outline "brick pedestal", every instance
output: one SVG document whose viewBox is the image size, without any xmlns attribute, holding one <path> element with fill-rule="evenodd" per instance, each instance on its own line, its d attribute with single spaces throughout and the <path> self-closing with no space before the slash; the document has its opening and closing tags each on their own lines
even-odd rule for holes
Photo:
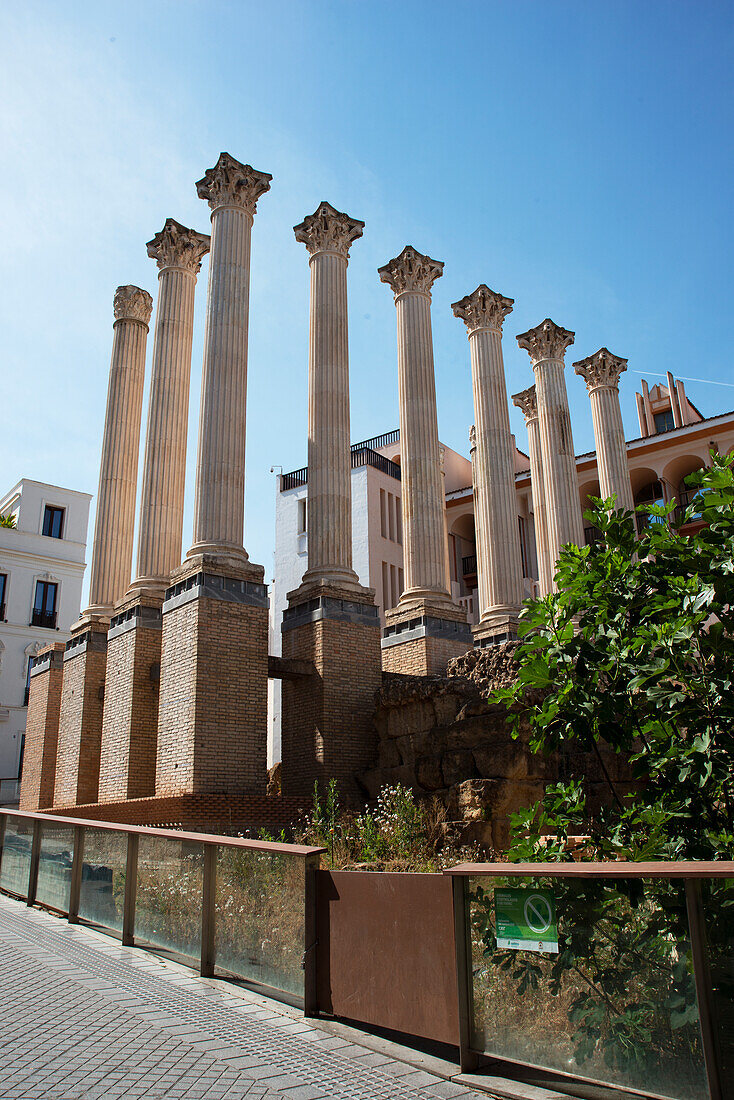
<svg viewBox="0 0 734 1100">
<path fill-rule="evenodd" d="M 386 625 L 382 639 L 382 667 L 385 672 L 421 676 L 444 675 L 449 660 L 465 653 L 474 645 L 471 630 L 466 622 L 464 609 L 456 607 L 456 617 L 444 606 L 436 610 L 427 605 L 422 608 L 409 609 L 397 608 L 386 613 Z"/>
<path fill-rule="evenodd" d="M 155 778 L 162 626 L 161 601 L 149 596 L 137 595 L 119 604 L 111 621 L 108 636 L 107 665 L 102 733 L 98 801 L 102 803 L 152 796 L 155 790 Z"/>
<path fill-rule="evenodd" d="M 282 787 L 284 796 L 310 796 L 316 780 L 323 791 L 331 778 L 337 779 L 341 801 L 353 804 L 362 802 L 364 797 L 355 780 L 355 775 L 371 765 L 376 756 L 377 740 L 374 722 L 375 696 L 381 685 L 380 624 L 372 590 L 362 590 L 340 598 L 337 590 L 322 593 L 302 602 L 292 600 L 284 615 L 282 627 L 282 651 L 284 657 L 312 662 L 315 668 L 314 676 L 282 680 Z"/>
<path fill-rule="evenodd" d="M 268 598 L 260 567 L 248 567 L 240 579 L 209 571 L 205 561 L 197 573 L 181 569 L 163 604 L 160 697 L 155 794 L 160 797 L 203 792 L 245 791 L 265 794 L 267 767 Z"/>
<path fill-rule="evenodd" d="M 32 812 L 53 806 L 63 671 L 64 643 L 55 643 L 40 651 L 36 657 L 31 670 L 30 689 L 27 715 L 20 806 L 22 810 Z"/>
<path fill-rule="evenodd" d="M 518 636 L 518 629 L 519 615 L 514 617 L 507 616 L 500 625 L 493 624 L 489 620 L 472 627 L 473 643 L 476 648 L 483 648 L 501 644 L 505 642 L 517 640 Z"/>
<path fill-rule="evenodd" d="M 78 804 L 97 801 L 107 647 L 107 623 L 92 620 L 81 625 L 67 644 L 64 655 L 63 682 L 61 696 L 54 805 L 58 808 L 71 808 Z"/>
</svg>

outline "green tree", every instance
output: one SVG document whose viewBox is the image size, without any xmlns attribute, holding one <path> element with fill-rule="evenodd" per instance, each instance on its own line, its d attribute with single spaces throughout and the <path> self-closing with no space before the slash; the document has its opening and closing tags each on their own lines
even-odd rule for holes
<svg viewBox="0 0 734 1100">
<path fill-rule="evenodd" d="M 734 847 L 734 456 L 712 454 L 710 468 L 686 479 L 699 490 L 677 524 L 671 507 L 650 507 L 639 540 L 633 513 L 614 510 L 614 499 L 596 502 L 585 518 L 602 532 L 600 541 L 591 547 L 565 547 L 557 564 L 557 592 L 527 604 L 523 613 L 518 682 L 493 696 L 509 705 L 514 737 L 529 723 L 532 750 L 545 754 L 573 749 L 595 754 L 609 792 L 604 807 L 591 813 L 583 774 L 548 786 L 541 801 L 514 815 L 509 860 L 548 862 L 574 859 L 568 837 L 574 833 L 588 836 L 584 859 L 673 860 L 732 859 Z M 619 879 L 612 883 L 594 879 L 544 880 L 554 891 L 559 921 L 559 954 L 546 958 L 497 950 L 492 895 L 477 884 L 471 895 L 472 926 L 488 1003 L 518 1006 L 529 989 L 538 1015 L 563 1020 L 552 1042 L 570 1044 L 574 1063 L 632 1084 L 654 1079 L 658 1058 L 686 1092 L 703 1070 L 684 894 L 678 881 Z M 729 1011 L 734 999 L 730 960 L 734 938 L 734 888 L 725 880 L 713 880 L 704 886 L 715 1000 Z M 632 761 L 637 782 L 633 793 L 619 790 L 603 764 L 611 749 Z M 684 528 L 692 520 L 702 520 L 701 529 Z M 734 1059 L 730 1043 L 724 1060 Z"/>
<path fill-rule="evenodd" d="M 15 529 L 16 527 L 16 517 L 12 514 L 8 514 L 6 515 L 0 515 L 0 527 Z"/>
<path fill-rule="evenodd" d="M 557 592 L 527 604 L 522 619 L 523 642 L 518 653 L 520 672 L 516 685 L 495 695 L 511 705 L 515 737 L 523 716 L 530 722 L 532 750 L 547 753 L 573 748 L 596 753 L 604 771 L 600 745 L 631 757 L 640 788 L 625 798 L 608 776 L 608 806 L 593 817 L 588 816 L 583 783 L 577 779 L 549 788 L 543 802 L 516 816 L 511 858 L 570 858 L 565 839 L 569 832 L 590 833 L 593 858 L 732 859 L 734 838 L 734 455 L 711 455 L 711 466 L 687 479 L 699 489 L 678 525 L 672 522 L 672 507 L 650 507 L 641 537 L 637 538 L 634 514 L 615 510 L 613 500 L 595 502 L 585 518 L 602 532 L 600 541 L 590 547 L 565 547 L 557 565 Z M 693 533 L 683 533 L 684 524 L 699 518 L 705 526 Z M 556 845 L 541 845 L 540 834 L 557 834 Z M 528 689 L 542 689 L 542 702 L 529 702 Z"/>
</svg>

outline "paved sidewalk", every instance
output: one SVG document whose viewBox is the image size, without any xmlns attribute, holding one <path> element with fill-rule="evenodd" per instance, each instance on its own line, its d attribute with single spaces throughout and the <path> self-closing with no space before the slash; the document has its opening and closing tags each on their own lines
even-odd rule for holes
<svg viewBox="0 0 734 1100">
<path fill-rule="evenodd" d="M 162 1098 L 194 1100 L 256 1100 L 340 1098 L 351 1100 L 425 1100 L 447 1098 L 486 1100 L 487 1096 L 356 1044 L 299 1015 L 297 1011 L 224 982 L 200 978 L 184 968 L 146 952 L 121 946 L 117 941 L 0 895 L 0 1092 L 4 1100 L 98 1100 L 102 1098 Z"/>
</svg>

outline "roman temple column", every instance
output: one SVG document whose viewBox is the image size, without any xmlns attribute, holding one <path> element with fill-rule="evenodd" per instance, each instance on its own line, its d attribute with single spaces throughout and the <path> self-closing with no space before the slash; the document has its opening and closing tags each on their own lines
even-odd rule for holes
<svg viewBox="0 0 734 1100">
<path fill-rule="evenodd" d="M 251 563 L 243 546 L 247 366 L 251 231 L 258 198 L 269 189 L 271 177 L 224 154 L 196 185 L 199 196 L 209 202 L 212 224 L 194 511 L 194 541 L 181 567 L 173 572 L 163 605 L 155 796 L 265 793 L 266 778 L 268 651 L 268 599 L 263 567 Z"/>
<path fill-rule="evenodd" d="M 132 559 L 138 462 L 147 335 L 152 305 L 151 295 L 136 286 L 118 286 L 114 298 L 114 332 L 91 565 L 89 605 L 73 628 L 64 653 L 54 792 L 54 805 L 64 808 L 97 801 L 109 621 L 116 603 L 123 597 L 129 585 Z"/>
<path fill-rule="evenodd" d="M 304 244 L 310 255 L 310 316 L 308 436 L 308 567 L 302 584 L 328 583 L 351 587 L 359 584 L 352 565 L 350 423 L 347 297 L 347 269 L 350 247 L 362 234 L 364 224 L 322 202 L 315 212 L 294 228 L 296 240 Z"/>
<path fill-rule="evenodd" d="M 574 333 L 560 327 L 547 318 L 539 326 L 517 336 L 518 345 L 529 352 L 535 375 L 544 481 L 550 569 L 553 573 L 562 547 L 568 543 L 584 546 L 583 522 L 581 510 L 570 416 L 564 374 L 564 356 L 566 348 L 573 343 Z"/>
<path fill-rule="evenodd" d="M 584 378 L 589 393 L 596 446 L 601 498 L 606 499 L 616 494 L 616 508 L 634 512 L 634 502 L 627 459 L 626 445 L 619 398 L 619 377 L 627 368 L 627 360 L 613 355 L 604 347 L 595 354 L 573 364 L 575 373 Z"/>
<path fill-rule="evenodd" d="M 243 545 L 244 521 L 245 447 L 251 232 L 258 198 L 269 190 L 272 176 L 242 164 L 223 152 L 214 168 L 208 170 L 196 186 L 199 197 L 209 202 L 212 228 L 194 511 L 194 542 L 187 557 L 209 555 L 225 566 L 230 562 L 241 567 L 249 561 Z"/>
<path fill-rule="evenodd" d="M 397 315 L 398 365 L 400 419 L 403 541 L 406 586 L 396 607 L 387 613 L 383 644 L 383 668 L 389 671 L 429 675 L 444 672 L 449 658 L 464 652 L 472 642 L 465 611 L 452 602 L 447 586 L 446 542 L 444 532 L 444 502 L 440 465 L 431 317 L 431 287 L 443 271 L 443 264 L 407 246 L 400 255 L 378 270 L 381 279 L 393 289 Z"/>
<path fill-rule="evenodd" d="M 154 794 L 163 598 L 173 570 L 180 565 L 181 553 L 195 285 L 203 256 L 209 251 L 209 236 L 187 228 L 171 218 L 147 245 L 147 252 L 159 267 L 159 289 L 156 312 L 142 492 L 140 508 L 136 575 L 124 599 L 117 604 L 109 629 L 100 768 L 99 802 L 112 802 Z"/>
<path fill-rule="evenodd" d="M 513 300 L 502 296 L 482 284 L 471 294 L 452 305 L 454 314 L 465 321 L 469 339 L 472 373 L 476 447 L 474 458 L 474 505 L 477 541 L 478 586 L 480 620 L 473 632 L 479 643 L 497 643 L 517 636 L 517 625 L 523 598 L 523 583 L 514 470 L 514 449 L 510 427 L 502 348 L 502 327 L 505 316 L 512 311 Z"/>
<path fill-rule="evenodd" d="M 308 567 L 298 588 L 290 592 L 282 623 L 282 653 L 286 661 L 308 662 L 315 675 L 282 679 L 282 786 L 284 794 L 308 796 L 317 780 L 324 786 L 331 777 L 337 780 L 342 798 L 357 804 L 361 796 L 355 776 L 369 766 L 375 756 L 374 699 L 382 678 L 379 613 L 374 601 L 374 590 L 362 587 L 352 565 L 352 521 L 347 286 L 347 268 L 351 244 L 362 235 L 364 224 L 324 203 L 293 230 L 310 254 L 310 302 L 307 523 Z"/>
<path fill-rule="evenodd" d="M 159 291 L 156 312 L 151 382 L 139 527 L 136 576 L 131 588 L 162 596 L 168 586 L 172 571 L 180 565 L 183 516 L 191 360 L 193 333 L 195 287 L 203 258 L 209 250 L 210 238 L 169 218 L 162 229 L 147 245 L 148 255 L 155 260 L 159 269 Z"/>
<path fill-rule="evenodd" d="M 534 385 L 513 396 L 512 401 L 523 413 L 525 420 L 528 436 L 532 498 L 537 561 L 539 576 L 539 592 L 542 597 L 552 591 L 553 573 L 549 559 L 545 494 L 536 389 Z"/>
<path fill-rule="evenodd" d="M 114 333 L 101 461 L 90 578 L 89 605 L 82 618 L 109 618 L 115 604 L 125 593 L 130 582 L 134 533 L 138 461 L 148 328 L 152 307 L 152 298 L 146 291 L 134 286 L 119 286 L 114 295 Z"/>
</svg>

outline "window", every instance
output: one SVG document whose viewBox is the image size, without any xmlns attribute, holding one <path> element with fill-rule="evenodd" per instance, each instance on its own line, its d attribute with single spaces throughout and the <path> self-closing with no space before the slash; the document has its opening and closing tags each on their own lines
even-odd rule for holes
<svg viewBox="0 0 734 1100">
<path fill-rule="evenodd" d="M 395 498 L 392 493 L 388 493 L 388 531 L 390 541 L 396 541 L 395 512 Z"/>
<path fill-rule="evenodd" d="M 391 604 L 392 608 L 396 606 L 398 602 L 397 583 L 397 574 L 395 565 L 391 564 L 390 567 L 390 584 Z"/>
<path fill-rule="evenodd" d="M 530 577 L 528 561 L 526 526 L 526 522 L 524 517 L 518 516 L 519 528 L 519 534 L 521 557 L 521 561 L 523 577 Z"/>
<path fill-rule="evenodd" d="M 387 563 L 383 561 L 382 564 L 382 583 L 383 605 L 383 610 L 387 611 L 390 607 L 389 580 L 389 568 Z"/>
<path fill-rule="evenodd" d="M 31 670 L 33 665 L 34 659 L 33 655 L 28 657 L 27 665 L 26 680 L 24 696 L 24 706 L 28 707 L 30 690 Z"/>
<path fill-rule="evenodd" d="M 6 616 L 6 598 L 7 576 L 6 574 L 0 574 L 0 620 L 5 620 Z"/>
<path fill-rule="evenodd" d="M 401 502 L 401 498 L 396 496 L 395 498 L 396 504 L 396 520 L 397 540 L 398 544 L 402 545 L 402 525 Z"/>
<path fill-rule="evenodd" d="M 383 538 L 387 538 L 388 525 L 387 524 L 387 503 L 385 489 L 380 489 L 380 513 L 381 535 Z"/>
<path fill-rule="evenodd" d="M 672 409 L 668 409 L 658 413 L 654 414 L 654 420 L 656 433 L 661 433 L 669 431 L 675 427 Z"/>
<path fill-rule="evenodd" d="M 304 498 L 298 501 L 298 534 L 305 534 L 307 529 L 307 498 Z"/>
<path fill-rule="evenodd" d="M 404 576 L 402 568 L 398 568 L 398 597 L 400 598 L 404 590 Z"/>
<path fill-rule="evenodd" d="M 58 585 L 53 582 L 40 581 L 36 581 L 36 588 L 31 625 L 44 627 L 52 629 L 56 627 L 56 606 Z"/>
<path fill-rule="evenodd" d="M 22 776 L 23 762 L 24 758 L 25 742 L 25 734 L 21 734 L 21 742 L 19 759 L 18 774 L 18 780 L 20 780 Z"/>
<path fill-rule="evenodd" d="M 47 505 L 45 508 L 42 533 L 45 536 L 61 539 L 63 534 L 63 523 L 65 509 Z"/>
</svg>

